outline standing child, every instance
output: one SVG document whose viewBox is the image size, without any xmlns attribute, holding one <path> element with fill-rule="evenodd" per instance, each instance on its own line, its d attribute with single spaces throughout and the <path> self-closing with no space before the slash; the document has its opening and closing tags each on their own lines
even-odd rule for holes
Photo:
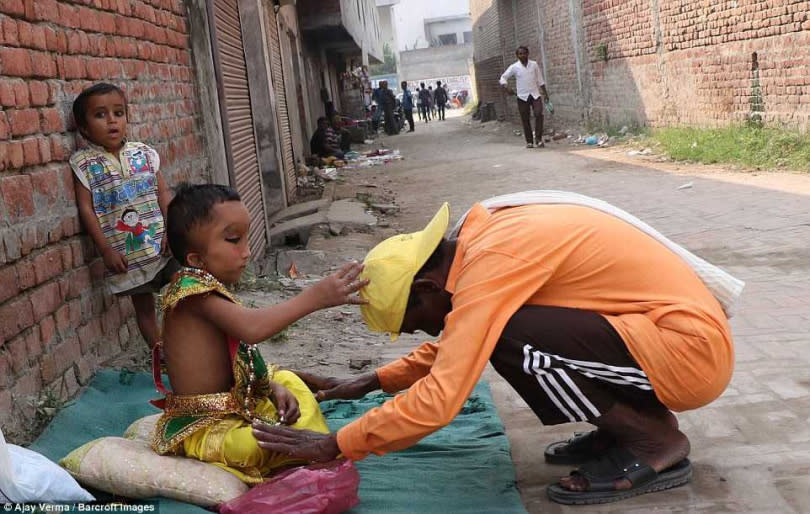
<svg viewBox="0 0 810 514">
<path fill-rule="evenodd" d="M 360 304 L 366 302 L 353 294 L 369 282 L 358 278 L 363 265 L 352 263 L 285 302 L 260 308 L 244 308 L 225 287 L 238 281 L 251 256 L 248 241 L 250 218 L 248 211 L 236 191 L 220 185 L 181 185 L 168 210 L 168 235 L 173 253 L 184 266 L 175 276 L 163 297 L 165 352 L 172 392 L 168 392 L 156 375 L 156 387 L 167 396 L 164 401 L 154 403 L 164 409 L 155 431 L 152 446 L 160 454 L 183 455 L 218 465 L 250 484 L 258 483 L 274 469 L 294 463 L 301 463 L 301 459 L 261 449 L 253 435 L 252 422 L 257 419 L 328 434 L 328 429 L 315 397 L 301 379 L 289 371 L 277 371 L 265 364 L 256 344 L 278 333 L 300 318 L 319 309 L 344 304 Z"/>
<path fill-rule="evenodd" d="M 77 150 L 69 160 L 74 176 L 79 215 L 87 231 L 101 255 L 107 269 L 106 278 L 111 292 L 118 296 L 129 296 L 132 300 L 140 333 L 151 349 L 159 342 L 154 296 L 180 266 L 170 257 L 164 234 L 164 214 L 170 200 L 170 194 L 160 172 L 160 160 L 157 152 L 146 144 L 126 140 L 127 104 L 124 92 L 112 84 L 98 83 L 82 91 L 73 103 L 73 114 L 79 132 L 88 143 L 87 148 Z"/>
</svg>

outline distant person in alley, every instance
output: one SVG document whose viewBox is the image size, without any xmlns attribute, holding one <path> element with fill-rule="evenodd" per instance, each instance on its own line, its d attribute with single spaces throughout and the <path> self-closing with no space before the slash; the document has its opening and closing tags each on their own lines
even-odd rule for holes
<svg viewBox="0 0 810 514">
<path fill-rule="evenodd" d="M 402 95 L 402 107 L 405 118 L 409 125 L 409 128 L 408 132 L 414 132 L 414 122 L 413 115 L 414 103 L 412 93 L 408 87 L 407 81 L 401 81 Z"/>
<path fill-rule="evenodd" d="M 443 121 L 445 118 L 445 108 L 448 101 L 448 94 L 446 90 L 442 85 L 441 81 L 437 81 L 436 84 L 437 86 L 434 93 L 435 107 L 436 105 L 438 119 Z"/>
<path fill-rule="evenodd" d="M 317 121 L 317 128 L 310 140 L 310 151 L 313 156 L 324 158 L 333 156 L 343 160 L 344 154 L 341 150 L 339 137 L 334 131 L 327 117 L 320 117 Z"/>
<path fill-rule="evenodd" d="M 521 45 L 516 51 L 517 61 L 508 67 L 499 80 L 501 85 L 509 94 L 517 96 L 517 101 L 527 148 L 536 147 L 541 148 L 545 146 L 543 140 L 543 115 L 544 103 L 548 101 L 548 94 L 546 90 L 544 78 L 537 62 L 529 59 L 529 52 L 527 47 Z M 508 80 L 514 76 L 516 83 L 516 91 L 508 87 Z M 533 134 L 530 118 L 530 111 L 534 113 L 535 123 L 535 130 Z"/>
<path fill-rule="evenodd" d="M 421 82 L 418 94 L 419 98 L 419 105 L 421 116 L 427 124 L 431 118 L 431 104 L 432 100 L 430 91 L 425 87 L 425 83 Z"/>
<path fill-rule="evenodd" d="M 390 89 L 387 81 L 381 81 L 379 90 L 380 90 L 378 103 L 381 107 L 383 112 L 384 126 L 386 134 L 391 135 L 399 134 L 399 127 L 396 122 L 394 116 L 394 110 L 396 107 L 396 97 Z"/>
<path fill-rule="evenodd" d="M 477 202 L 447 236 L 449 209 L 446 203 L 422 231 L 394 236 L 378 244 L 365 258 L 363 275 L 371 281 L 359 294 L 369 302 L 360 308 L 369 330 L 391 334 L 423 332 L 435 337 L 402 358 L 366 374 L 345 379 L 302 376 L 320 399 L 357 398 L 377 389 L 398 395 L 330 435 L 261 426 L 259 439 L 270 441 L 265 448 L 323 462 L 342 454 L 354 460 L 408 448 L 456 418 L 488 363 L 520 394 L 544 426 L 585 421 L 596 429 L 547 446 L 544 459 L 551 464 L 579 465 L 578 469 L 548 487 L 549 498 L 563 504 L 601 504 L 683 485 L 691 480 L 690 443 L 673 413 L 700 408 L 716 400 L 728 386 L 734 366 L 734 346 L 727 316 L 744 284 L 693 255 L 630 214 L 597 199 L 558 191 L 528 191 Z"/>
</svg>

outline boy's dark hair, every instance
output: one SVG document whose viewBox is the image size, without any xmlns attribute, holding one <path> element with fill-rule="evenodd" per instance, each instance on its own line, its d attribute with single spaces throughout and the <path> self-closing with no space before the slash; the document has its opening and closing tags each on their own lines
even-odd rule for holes
<svg viewBox="0 0 810 514">
<path fill-rule="evenodd" d="M 423 89 L 425 87 L 425 83 L 423 81 L 422 83 L 421 81 L 420 85 Z"/>
<path fill-rule="evenodd" d="M 218 204 L 230 201 L 240 201 L 241 197 L 236 191 L 226 186 L 211 184 L 192 185 L 187 183 L 181 183 L 175 189 L 175 195 L 168 207 L 168 211 L 166 215 L 166 234 L 173 255 L 182 265 L 187 265 L 186 258 L 189 251 L 189 242 L 188 235 L 192 229 L 211 220 L 213 207 Z"/>
<path fill-rule="evenodd" d="M 111 83 L 101 83 L 97 83 L 83 90 L 75 99 L 72 106 L 73 117 L 78 128 L 85 128 L 87 125 L 86 115 L 88 101 L 93 96 L 108 94 L 112 92 L 116 92 L 120 94 L 124 100 L 125 110 L 127 107 L 127 100 L 124 91 Z"/>
<path fill-rule="evenodd" d="M 436 86 L 441 86 L 442 84 L 443 83 L 439 80 L 437 80 L 436 84 L 438 85 Z"/>
<path fill-rule="evenodd" d="M 121 217 L 122 221 L 126 215 L 127 214 L 130 212 L 135 212 L 133 213 L 139 214 L 137 210 L 131 207 L 128 207 L 130 208 L 126 208 L 122 213 Z"/>
<path fill-rule="evenodd" d="M 528 54 L 529 52 L 529 50 L 527 46 L 522 45 L 518 47 L 517 48 L 515 52 L 516 54 L 521 50 L 525 50 Z"/>
</svg>

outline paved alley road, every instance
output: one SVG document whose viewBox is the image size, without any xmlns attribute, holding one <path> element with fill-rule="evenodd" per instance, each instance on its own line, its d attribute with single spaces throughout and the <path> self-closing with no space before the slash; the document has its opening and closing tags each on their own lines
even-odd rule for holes
<svg viewBox="0 0 810 514">
<path fill-rule="evenodd" d="M 569 436 L 574 426 L 544 428 L 517 395 L 491 370 L 487 372 L 511 441 L 520 487 L 529 512 L 711 512 L 810 512 L 810 270 L 810 177 L 780 174 L 738 175 L 711 172 L 689 175 L 652 169 L 641 163 L 605 160 L 610 151 L 552 144 L 547 149 L 525 149 L 521 138 L 512 135 L 512 126 L 497 129 L 496 123 L 482 125 L 464 118 L 449 118 L 446 122 L 417 123 L 417 132 L 386 138 L 387 146 L 400 149 L 407 159 L 372 171 L 394 191 L 402 208 L 400 222 L 406 231 L 421 229 L 444 200 L 450 202 L 454 221 L 475 201 L 495 195 L 527 189 L 562 189 L 601 198 L 634 214 L 680 244 L 748 282 L 736 316 L 732 320 L 736 344 L 736 371 L 731 385 L 721 399 L 706 408 L 679 416 L 684 431 L 691 438 L 695 477 L 689 486 L 600 507 L 563 508 L 546 500 L 545 486 L 568 472 L 570 468 L 546 465 L 541 457 L 546 444 Z M 407 353 L 407 344 L 387 346 L 386 356 L 392 358 Z M 692 188 L 677 188 L 691 182 Z"/>
</svg>

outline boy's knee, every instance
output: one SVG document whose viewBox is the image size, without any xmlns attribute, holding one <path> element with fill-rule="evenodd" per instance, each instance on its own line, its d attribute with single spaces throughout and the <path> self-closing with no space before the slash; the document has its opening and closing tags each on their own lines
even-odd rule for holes
<svg viewBox="0 0 810 514">
<path fill-rule="evenodd" d="M 297 375 L 291 371 L 287 370 L 278 370 L 273 375 L 273 381 L 280 383 L 286 386 L 286 384 L 291 383 L 305 385 L 301 379 Z"/>
<path fill-rule="evenodd" d="M 224 438 L 222 450 L 223 454 L 223 460 L 225 464 L 236 467 L 248 467 L 259 466 L 265 457 L 264 452 L 253 435 L 251 426 L 247 426 L 236 429 L 230 431 Z"/>
</svg>

